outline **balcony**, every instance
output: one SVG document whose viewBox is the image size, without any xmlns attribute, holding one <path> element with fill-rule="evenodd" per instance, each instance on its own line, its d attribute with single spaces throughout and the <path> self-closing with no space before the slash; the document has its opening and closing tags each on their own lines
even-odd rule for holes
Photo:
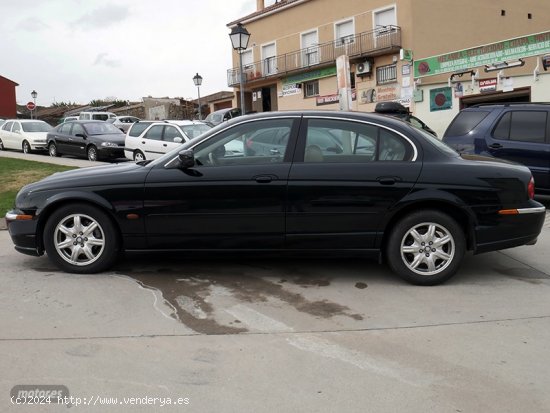
<svg viewBox="0 0 550 413">
<path fill-rule="evenodd" d="M 328 66 L 334 63 L 337 57 L 346 54 L 352 59 L 357 59 L 392 53 L 399 51 L 401 47 L 401 28 L 397 26 L 385 26 L 370 31 L 351 36 L 347 36 L 337 40 L 284 54 L 267 58 L 250 64 L 243 65 L 243 79 L 246 83 L 255 82 L 266 79 L 281 77 L 290 73 L 304 71 L 314 68 Z M 238 67 L 227 70 L 228 87 L 233 87 L 239 85 L 239 77 L 240 71 Z"/>
</svg>

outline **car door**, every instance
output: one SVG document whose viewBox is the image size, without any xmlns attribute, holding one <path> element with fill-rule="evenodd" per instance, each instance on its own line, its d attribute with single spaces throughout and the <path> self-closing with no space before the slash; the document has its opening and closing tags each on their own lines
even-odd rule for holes
<svg viewBox="0 0 550 413">
<path fill-rule="evenodd" d="M 3 146 L 7 149 L 20 149 L 17 147 L 15 147 L 15 143 L 11 132 L 12 127 L 14 123 L 13 121 L 7 121 L 1 128 L 1 133 L 0 137 L 2 140 Z"/>
<path fill-rule="evenodd" d="M 187 169 L 167 167 L 165 162 L 154 167 L 147 177 L 145 184 L 145 199 L 146 227 L 150 248 L 217 249 L 247 248 L 252 249 L 282 249 L 284 242 L 286 189 L 291 157 L 293 151 L 299 116 L 290 116 L 243 121 L 219 132 L 193 147 L 196 163 L 194 167 Z M 240 156 L 236 156 L 234 148 L 238 146 L 242 148 L 247 138 L 259 131 L 286 128 L 290 137 L 287 146 L 277 154 L 272 156 L 246 154 L 241 149 Z"/>
<path fill-rule="evenodd" d="M 13 124 L 11 131 L 9 134 L 10 144 L 13 149 L 22 150 L 22 145 L 24 138 L 22 134 L 22 130 L 21 123 L 18 121 L 14 121 Z"/>
<path fill-rule="evenodd" d="M 401 133 L 390 129 L 382 125 L 350 120 L 309 117 L 304 117 L 294 161 L 289 176 L 286 227 L 286 246 L 290 249 L 365 249 L 374 248 L 384 215 L 402 198 L 411 191 L 421 171 L 421 164 L 415 144 Z"/>
<path fill-rule="evenodd" d="M 63 124 L 55 129 L 55 130 L 50 133 L 53 135 L 55 143 L 57 147 L 57 153 L 62 154 L 67 154 L 69 150 L 69 140 L 71 137 L 70 133 L 72 126 L 76 123 L 69 122 Z"/>
<path fill-rule="evenodd" d="M 487 132 L 486 141 L 489 152 L 492 156 L 516 162 L 527 166 L 531 171 L 535 180 L 536 187 L 550 189 L 550 121 L 547 110 L 510 110 L 505 112 L 497 121 L 494 128 Z"/>
<path fill-rule="evenodd" d="M 164 128 L 162 138 L 162 146 L 161 150 L 166 153 L 179 146 L 186 140 L 183 134 L 177 127 L 170 125 L 165 125 Z"/>
<path fill-rule="evenodd" d="M 145 155 L 146 159 L 155 159 L 166 152 L 166 148 L 163 146 L 162 135 L 163 135 L 164 125 L 152 125 L 139 139 L 139 146 Z"/>
<path fill-rule="evenodd" d="M 82 156 L 86 156 L 86 148 L 88 141 L 90 132 L 85 129 L 84 124 L 78 123 L 74 123 L 71 128 L 70 133 L 66 142 L 66 148 L 64 153 L 82 157 Z"/>
</svg>

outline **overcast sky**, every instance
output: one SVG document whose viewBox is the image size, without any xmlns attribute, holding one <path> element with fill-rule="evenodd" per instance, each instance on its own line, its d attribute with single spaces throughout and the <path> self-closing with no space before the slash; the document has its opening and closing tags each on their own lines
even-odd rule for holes
<svg viewBox="0 0 550 413">
<path fill-rule="evenodd" d="M 232 90 L 227 85 L 227 71 L 232 65 L 228 23 L 255 11 L 256 0 L 108 0 L 0 0 L 0 74 L 19 84 L 16 88 L 17 102 L 22 105 L 31 100 L 31 90 L 38 92 L 37 104 L 47 106 L 54 102 L 73 102 L 87 104 L 92 100 L 113 97 L 124 100 L 140 101 L 143 96 L 197 98 L 197 91 L 192 79 L 197 72 L 204 78 L 200 90 L 201 96 L 224 90 Z"/>
</svg>

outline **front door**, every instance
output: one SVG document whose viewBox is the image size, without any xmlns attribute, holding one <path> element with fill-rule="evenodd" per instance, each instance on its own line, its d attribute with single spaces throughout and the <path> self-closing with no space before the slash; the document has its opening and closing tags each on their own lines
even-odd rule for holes
<svg viewBox="0 0 550 413">
<path fill-rule="evenodd" d="M 374 248 L 384 215 L 412 189 L 421 171 L 421 165 L 413 145 L 397 133 L 382 126 L 348 120 L 339 120 L 308 118 L 306 126 L 301 128 L 295 159 L 289 177 L 286 246 L 290 249 L 363 249 Z"/>
<path fill-rule="evenodd" d="M 286 189 L 291 157 L 299 118 L 278 118 L 243 122 L 221 131 L 194 147 L 196 165 L 188 169 L 171 168 L 164 162 L 152 169 L 145 182 L 145 199 L 146 229 L 150 248 L 161 249 L 232 249 L 236 248 L 259 249 L 282 249 L 284 242 Z M 278 139 L 277 150 L 257 153 L 247 147 L 255 136 L 268 134 L 269 130 L 276 132 L 270 134 Z M 281 147 L 281 134 L 286 132 L 286 144 Z"/>
</svg>

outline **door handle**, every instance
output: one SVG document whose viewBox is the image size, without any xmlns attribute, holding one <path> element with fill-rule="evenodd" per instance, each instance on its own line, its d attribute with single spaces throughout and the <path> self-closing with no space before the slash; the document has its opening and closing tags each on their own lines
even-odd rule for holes
<svg viewBox="0 0 550 413">
<path fill-rule="evenodd" d="M 146 142 L 144 141 L 142 141 L 142 144 L 146 144 Z"/>
<path fill-rule="evenodd" d="M 260 175 L 253 178 L 259 183 L 269 183 L 273 180 L 277 178 L 276 177 L 269 175 Z"/>
<path fill-rule="evenodd" d="M 504 146 L 498 143 L 494 143 L 490 145 L 489 144 L 489 148 L 494 149 L 499 149 L 503 147 Z"/>
<path fill-rule="evenodd" d="M 165 144 L 163 144 L 164 147 L 168 147 L 167 146 L 166 142 Z"/>
<path fill-rule="evenodd" d="M 394 185 L 396 182 L 401 181 L 401 178 L 392 176 L 381 176 L 383 177 L 378 177 L 377 180 L 381 185 Z"/>
</svg>

